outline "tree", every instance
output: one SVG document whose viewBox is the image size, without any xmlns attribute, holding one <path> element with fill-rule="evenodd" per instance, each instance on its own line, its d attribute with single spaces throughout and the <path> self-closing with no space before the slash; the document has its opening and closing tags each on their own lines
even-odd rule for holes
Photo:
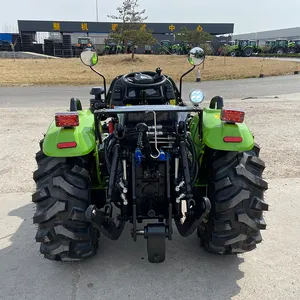
<svg viewBox="0 0 300 300">
<path fill-rule="evenodd" d="M 138 0 L 125 0 L 122 4 L 122 6 L 117 7 L 118 15 L 108 15 L 109 18 L 120 21 L 121 26 L 115 26 L 114 31 L 110 33 L 110 38 L 111 38 L 118 43 L 122 43 L 124 45 L 126 41 L 131 41 L 133 45 L 132 60 L 134 57 L 135 51 L 135 47 L 140 46 L 147 44 L 151 45 L 155 43 L 155 39 L 153 37 L 152 32 L 147 29 L 145 24 L 141 24 L 149 17 L 145 16 L 145 9 L 137 11 L 138 6 L 139 8 Z"/>
<path fill-rule="evenodd" d="M 148 18 L 147 16 L 143 16 L 145 13 L 145 9 L 141 10 L 142 11 L 137 11 L 138 6 L 139 8 L 138 0 L 127 0 L 123 1 L 122 6 L 117 7 L 118 15 L 107 15 L 110 19 L 118 20 L 122 25 L 120 30 L 122 31 L 128 29 L 130 29 L 134 23 L 141 23 Z"/>
<path fill-rule="evenodd" d="M 208 33 L 203 31 L 193 30 L 189 30 L 188 28 L 184 27 L 182 27 L 180 32 L 176 36 L 177 39 L 181 41 L 186 41 L 190 43 L 194 46 L 199 46 L 211 41 L 212 41 L 213 37 Z"/>
<path fill-rule="evenodd" d="M 133 46 L 132 53 L 132 59 L 134 59 L 135 50 L 135 46 L 136 47 L 147 45 L 153 45 L 156 41 L 153 37 L 152 32 L 142 27 L 142 28 L 139 29 L 135 28 L 126 29 L 121 33 L 113 33 L 111 34 L 111 38 L 118 41 L 131 41 Z"/>
</svg>

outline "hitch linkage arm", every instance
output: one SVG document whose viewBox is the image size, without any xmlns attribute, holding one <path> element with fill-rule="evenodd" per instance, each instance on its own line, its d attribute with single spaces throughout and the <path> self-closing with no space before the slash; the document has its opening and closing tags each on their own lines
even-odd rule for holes
<svg viewBox="0 0 300 300">
<path fill-rule="evenodd" d="M 120 236 L 121 235 L 124 228 L 126 222 L 121 219 L 117 227 L 113 220 L 113 219 L 108 216 L 112 213 L 110 211 L 106 212 L 106 211 L 99 210 L 94 205 L 90 205 L 87 209 L 85 213 L 85 214 L 87 221 L 92 223 L 95 228 L 96 228 L 108 238 L 113 240 L 117 240 Z M 106 207 L 110 209 L 109 205 L 105 205 L 104 210 L 106 209 Z"/>
<path fill-rule="evenodd" d="M 196 203 L 195 209 L 193 214 L 189 214 L 183 224 L 181 224 L 181 222 L 180 218 L 176 218 L 175 221 L 176 226 L 181 236 L 186 237 L 192 234 L 195 230 L 203 221 L 209 215 L 211 208 L 211 204 L 210 200 L 206 197 L 203 197 L 200 201 Z"/>
</svg>

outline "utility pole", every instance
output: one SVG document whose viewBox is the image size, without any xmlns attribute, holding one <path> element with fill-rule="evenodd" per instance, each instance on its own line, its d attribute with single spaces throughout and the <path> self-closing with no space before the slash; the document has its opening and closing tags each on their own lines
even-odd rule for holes
<svg viewBox="0 0 300 300">
<path fill-rule="evenodd" d="M 96 19 L 98 23 L 98 0 L 96 0 Z"/>
</svg>

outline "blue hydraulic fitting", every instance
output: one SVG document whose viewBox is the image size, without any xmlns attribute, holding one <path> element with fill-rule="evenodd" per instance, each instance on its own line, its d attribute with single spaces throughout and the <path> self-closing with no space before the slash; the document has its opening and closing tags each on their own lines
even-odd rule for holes
<svg viewBox="0 0 300 300">
<path fill-rule="evenodd" d="M 139 165 L 141 163 L 142 157 L 142 153 L 140 148 L 136 148 L 135 153 L 135 159 L 136 165 Z"/>
<path fill-rule="evenodd" d="M 167 160 L 167 158 L 165 152 L 162 150 L 160 150 L 160 153 L 159 160 L 163 161 Z"/>
</svg>

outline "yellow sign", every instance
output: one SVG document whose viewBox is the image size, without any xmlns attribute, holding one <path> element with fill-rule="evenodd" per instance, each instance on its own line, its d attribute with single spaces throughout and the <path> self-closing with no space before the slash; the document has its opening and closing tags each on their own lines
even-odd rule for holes
<svg viewBox="0 0 300 300">
<path fill-rule="evenodd" d="M 175 29 L 175 26 L 173 24 L 169 26 L 169 29 L 172 33 Z"/>
<path fill-rule="evenodd" d="M 60 30 L 60 23 L 58 22 L 53 22 L 53 30 Z"/>
<path fill-rule="evenodd" d="M 197 25 L 199 26 L 195 29 L 199 32 L 202 32 L 203 31 L 203 27 L 202 29 L 201 25 Z"/>
<path fill-rule="evenodd" d="M 146 24 L 142 24 L 140 29 L 142 30 L 146 30 Z"/>
<path fill-rule="evenodd" d="M 118 24 L 112 24 L 111 27 L 112 31 L 116 31 L 118 28 Z"/>
<path fill-rule="evenodd" d="M 171 99 L 170 101 L 170 105 L 176 105 L 176 100 L 175 99 Z"/>
<path fill-rule="evenodd" d="M 81 23 L 81 29 L 84 31 L 88 31 L 88 24 L 86 23 Z"/>
</svg>

